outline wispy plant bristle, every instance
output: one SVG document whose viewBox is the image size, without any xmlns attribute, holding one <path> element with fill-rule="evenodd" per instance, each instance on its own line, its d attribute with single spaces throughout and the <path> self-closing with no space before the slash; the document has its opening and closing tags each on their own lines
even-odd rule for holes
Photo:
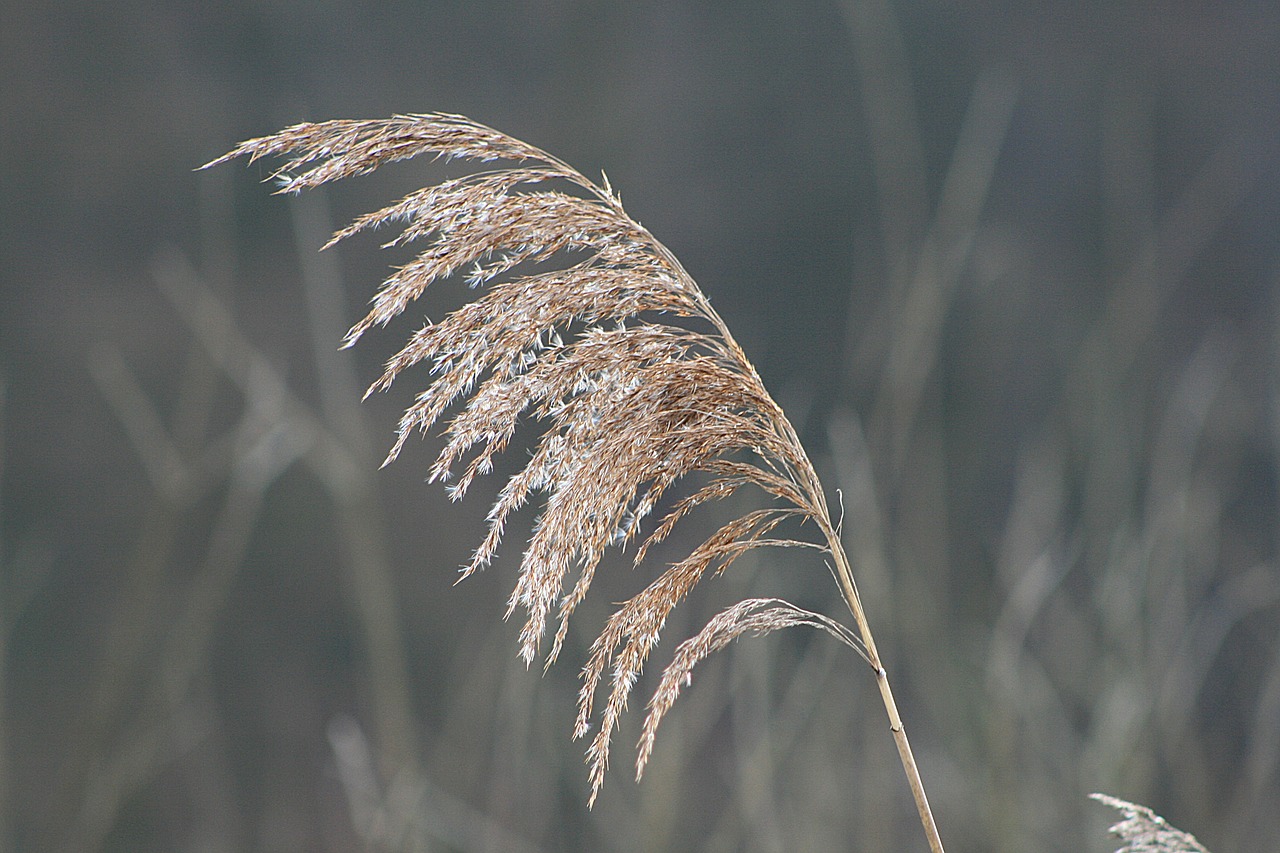
<svg viewBox="0 0 1280 853">
<path fill-rule="evenodd" d="M 1093 793 L 1090 798 L 1113 808 L 1123 815 L 1125 819 L 1109 828 L 1111 833 L 1124 841 L 1124 845 L 1115 853 L 1209 853 L 1191 834 L 1174 827 L 1148 807 L 1100 793 Z"/>
<path fill-rule="evenodd" d="M 699 633 L 680 644 L 671 663 L 664 671 L 659 685 L 650 702 L 640 742 L 636 766 L 637 779 L 642 776 L 655 742 L 658 725 L 679 696 L 682 686 L 691 683 L 693 668 L 705 658 L 743 636 L 761 636 L 785 627 L 806 626 L 825 631 L 864 655 L 860 641 L 844 626 L 826 616 L 801 609 L 782 599 L 746 599 L 730 607 L 713 617 Z"/>
</svg>

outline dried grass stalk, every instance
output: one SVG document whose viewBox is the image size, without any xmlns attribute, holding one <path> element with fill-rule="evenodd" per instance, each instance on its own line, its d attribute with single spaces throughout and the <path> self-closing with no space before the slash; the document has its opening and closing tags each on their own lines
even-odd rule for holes
<svg viewBox="0 0 1280 853">
<path fill-rule="evenodd" d="M 418 155 L 500 164 L 410 194 L 337 232 L 329 245 L 365 230 L 396 223 L 403 230 L 386 245 L 426 244 L 417 257 L 388 276 L 372 301 L 372 309 L 345 337 L 345 347 L 399 315 L 433 283 L 463 272 L 472 288 L 485 287 L 476 300 L 415 332 L 368 391 L 386 390 L 404 370 L 426 361 L 433 379 L 404 412 L 387 463 L 396 457 L 412 432 L 426 432 L 453 410 L 444 431 L 445 446 L 431 469 L 432 480 L 454 479 L 449 493 L 458 500 L 509 444 L 523 419 L 545 424 L 528 463 L 506 483 L 489 514 L 489 532 L 464 570 L 464 577 L 488 564 L 497 552 L 507 519 L 537 493 L 544 501 L 508 607 L 528 614 L 520 636 L 520 655 L 530 664 L 538 654 L 551 618 L 558 622 L 546 664 L 560 652 L 571 614 L 585 597 L 606 548 L 639 538 L 637 565 L 693 508 L 754 485 L 775 503 L 728 523 L 617 610 L 592 648 L 584 673 L 575 736 L 587 734 L 598 688 L 608 672 L 610 692 L 588 752 L 593 802 L 604 778 L 612 732 L 668 614 L 706 574 L 722 572 L 747 550 L 768 546 L 816 548 L 828 559 L 858 628 L 861 649 L 873 668 L 932 849 L 942 849 L 821 485 L 795 431 L 718 314 L 673 254 L 628 214 L 606 180 L 598 184 L 546 152 L 460 116 L 422 113 L 383 120 L 307 123 L 243 143 L 205 168 L 235 158 L 288 157 L 275 176 L 281 192 L 297 192 Z M 780 602 L 745 601 L 726 609 L 676 654 L 651 705 L 637 769 L 642 772 L 658 725 L 696 661 L 744 633 L 759 634 L 789 625 L 811 625 L 850 638 L 835 622 Z M 708 481 L 669 510 L 643 538 L 640 531 L 669 488 L 695 471 Z M 778 538 L 772 532 L 787 518 L 803 519 L 816 533 L 814 543 Z"/>
<path fill-rule="evenodd" d="M 1124 820 L 1112 826 L 1109 831 L 1126 843 L 1115 853 L 1209 853 L 1190 833 L 1174 828 L 1150 808 L 1100 793 L 1093 793 L 1090 798 L 1116 809 L 1124 816 Z"/>
</svg>

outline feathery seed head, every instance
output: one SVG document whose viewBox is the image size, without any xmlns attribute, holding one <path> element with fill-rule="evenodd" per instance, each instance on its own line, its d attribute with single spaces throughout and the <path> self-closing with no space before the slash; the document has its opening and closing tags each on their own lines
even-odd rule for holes
<svg viewBox="0 0 1280 853">
<path fill-rule="evenodd" d="M 591 648 L 583 675 L 575 737 L 589 731 L 596 691 L 608 673 L 611 691 L 587 754 L 594 802 L 607 768 L 611 735 L 670 612 L 708 572 L 717 574 L 750 549 L 766 546 L 830 547 L 832 529 L 816 476 L 789 423 L 709 302 L 671 252 L 625 212 L 607 177 L 598 185 L 548 153 L 460 116 L 422 113 L 383 120 L 304 123 L 243 143 L 205 167 L 237 158 L 287 157 L 275 178 L 282 192 L 296 192 L 371 171 L 386 163 L 418 156 L 509 164 L 424 187 L 336 232 L 325 248 L 367 230 L 396 225 L 402 230 L 384 245 L 423 244 L 419 255 L 387 276 L 372 301 L 372 309 L 347 334 L 342 345 L 351 346 L 371 327 L 387 325 L 436 282 L 457 275 L 481 292 L 474 300 L 412 334 L 367 392 L 387 390 L 402 373 L 425 361 L 431 381 L 402 414 L 386 463 L 396 458 L 412 432 L 427 432 L 454 410 L 443 429 L 445 444 L 429 471 L 430 480 L 449 481 L 449 497 L 461 500 L 531 417 L 545 426 L 525 467 L 507 480 L 488 515 L 489 529 L 461 577 L 487 566 L 496 555 L 508 519 L 537 493 L 543 501 L 507 608 L 528 613 L 519 638 L 520 656 L 530 665 L 539 652 L 549 618 L 558 622 L 547 665 L 561 652 L 570 617 L 586 595 L 606 549 L 635 539 L 670 487 L 694 471 L 710 478 L 697 491 L 677 501 L 637 547 L 636 565 L 694 509 L 753 484 L 778 503 L 725 524 L 615 612 Z M 638 768 L 645 766 L 657 726 L 697 661 L 739 636 L 804 623 L 850 639 L 839 625 L 781 602 L 748 600 L 726 610 L 677 652 L 650 707 Z M 787 518 L 812 519 L 828 538 L 823 546 L 770 537 Z M 685 317 L 702 332 L 655 320 Z"/>
</svg>

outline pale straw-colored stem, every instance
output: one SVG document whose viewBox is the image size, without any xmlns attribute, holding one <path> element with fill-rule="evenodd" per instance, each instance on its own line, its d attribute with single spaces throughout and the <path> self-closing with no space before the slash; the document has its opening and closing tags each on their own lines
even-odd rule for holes
<svg viewBox="0 0 1280 853">
<path fill-rule="evenodd" d="M 796 449 L 799 463 L 794 471 L 800 484 L 808 495 L 835 563 L 834 572 L 845 600 L 853 616 L 876 680 L 889 721 L 890 727 L 929 846 L 931 853 L 945 853 L 911 747 L 892 692 L 887 673 L 879 655 L 870 626 L 862 606 L 853 573 L 836 528 L 830 524 L 830 515 L 820 481 L 792 425 L 783 417 L 780 424 L 788 440 Z M 742 352 L 724 321 L 707 305 L 710 318 L 731 349 Z M 743 353 L 742 359 L 746 369 L 754 371 L 754 367 Z M 671 255 L 672 264 L 679 264 Z"/>
<path fill-rule="evenodd" d="M 864 613 L 848 559 L 834 529 L 824 525 L 824 531 L 835 561 L 835 574 L 840 584 L 842 592 L 854 618 L 877 682 L 890 724 L 890 728 L 932 853 L 943 853 L 943 846 L 927 798 L 905 729 L 895 702 L 886 671 L 880 659 L 868 621 Z"/>
</svg>

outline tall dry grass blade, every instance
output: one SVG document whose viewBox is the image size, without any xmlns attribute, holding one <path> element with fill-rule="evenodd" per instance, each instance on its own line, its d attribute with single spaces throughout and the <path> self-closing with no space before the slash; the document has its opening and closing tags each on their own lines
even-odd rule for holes
<svg viewBox="0 0 1280 853">
<path fill-rule="evenodd" d="M 668 615 L 704 576 L 725 571 L 740 555 L 759 547 L 808 547 L 826 555 L 857 625 L 858 642 L 876 677 L 931 848 L 943 850 L 820 482 L 793 428 L 718 314 L 672 252 L 625 212 L 617 194 L 548 153 L 458 115 L 420 114 L 381 120 L 304 123 L 242 144 L 208 166 L 238 157 L 284 156 L 287 162 L 274 176 L 282 192 L 294 192 L 374 170 L 382 164 L 419 155 L 476 162 L 506 161 L 410 194 L 338 231 L 328 245 L 376 227 L 402 227 L 386 245 L 423 244 L 418 255 L 383 281 L 366 316 L 349 330 L 343 345 L 350 346 L 372 327 L 386 325 L 436 282 L 461 275 L 480 294 L 473 301 L 415 332 L 368 391 L 387 390 L 403 372 L 425 362 L 432 379 L 403 413 L 387 463 L 396 457 L 413 432 L 426 433 L 451 413 L 430 479 L 453 480 L 449 494 L 459 500 L 531 419 L 544 426 L 524 467 L 509 478 L 489 513 L 489 531 L 463 571 L 465 577 L 493 560 L 511 514 L 536 497 L 543 501 L 508 607 L 526 612 L 519 652 L 528 664 L 538 655 L 550 618 L 558 622 L 547 665 L 561 650 L 571 615 L 586 596 L 605 551 L 638 538 L 637 565 L 696 507 L 754 485 L 773 504 L 730 521 L 616 611 L 591 649 L 583 677 L 575 735 L 584 736 L 591 727 L 597 692 L 608 675 L 611 687 L 587 753 L 593 803 L 607 768 L 612 734 Z M 732 606 L 680 650 L 652 703 L 639 768 L 649 756 L 656 728 L 695 662 L 744 633 L 761 634 L 787 625 L 817 626 L 851 642 L 852 635 L 832 621 L 781 602 L 748 601 Z M 645 532 L 645 524 L 670 488 L 694 472 L 707 479 Z M 770 536 L 786 519 L 799 519 L 817 534 L 813 542 Z"/>
</svg>

